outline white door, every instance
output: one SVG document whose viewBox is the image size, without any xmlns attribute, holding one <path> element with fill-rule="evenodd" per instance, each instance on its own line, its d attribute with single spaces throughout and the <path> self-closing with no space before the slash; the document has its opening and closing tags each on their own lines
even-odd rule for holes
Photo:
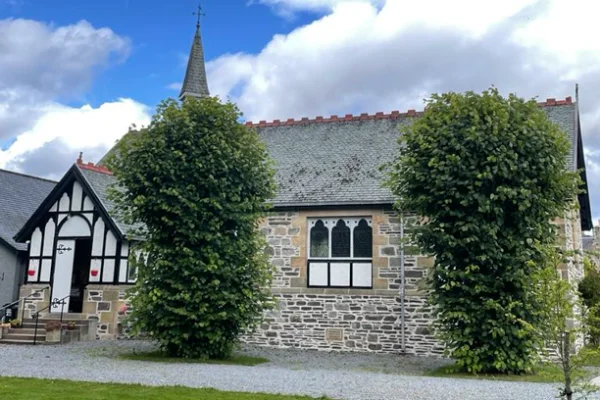
<svg viewBox="0 0 600 400">
<path fill-rule="evenodd" d="M 52 289 L 52 300 L 56 299 L 59 300 L 64 298 L 70 295 L 71 291 L 72 277 L 74 262 L 74 258 L 75 240 L 58 240 L 56 252 L 55 266 Z M 60 312 L 63 307 L 59 304 L 51 306 L 51 312 Z M 68 312 L 70 299 L 68 297 L 65 299 L 64 312 Z"/>
</svg>

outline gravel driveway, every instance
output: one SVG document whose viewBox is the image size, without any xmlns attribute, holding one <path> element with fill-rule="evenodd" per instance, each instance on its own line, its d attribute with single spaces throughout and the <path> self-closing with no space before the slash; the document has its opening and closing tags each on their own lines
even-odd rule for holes
<svg viewBox="0 0 600 400">
<path fill-rule="evenodd" d="M 440 359 L 369 354 L 328 353 L 309 351 L 295 351 L 248 347 L 242 349 L 244 354 L 266 357 L 271 362 L 252 367 L 202 364 L 173 364 L 123 360 L 117 355 L 126 352 L 151 350 L 153 345 L 140 341 L 98 341 L 58 346 L 18 346 L 0 345 L 0 376 L 12 376 L 66 379 L 105 382 L 137 383 L 151 385 L 181 385 L 193 387 L 211 387 L 224 390 L 314 395 L 315 397 L 325 395 L 337 399 L 458 400 L 482 399 L 495 400 L 545 400 L 555 398 L 557 392 L 556 385 L 531 383 L 427 377 L 417 376 L 425 370 L 435 368 L 448 362 Z"/>
</svg>

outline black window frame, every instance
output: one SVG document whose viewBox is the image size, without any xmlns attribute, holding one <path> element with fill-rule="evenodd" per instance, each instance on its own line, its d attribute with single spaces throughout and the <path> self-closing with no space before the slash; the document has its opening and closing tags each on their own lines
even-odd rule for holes
<svg viewBox="0 0 600 400">
<path fill-rule="evenodd" d="M 373 289 L 373 234 L 372 217 L 368 216 L 356 216 L 348 217 L 309 217 L 307 220 L 308 229 L 307 240 L 307 288 L 332 288 L 355 289 Z M 369 257 L 355 257 L 354 234 L 354 230 L 362 221 L 366 222 L 371 231 L 370 240 L 371 253 Z M 345 226 L 349 229 L 349 257 L 333 257 L 333 244 L 332 230 L 339 225 L 339 221 L 344 221 Z M 320 256 L 312 257 L 311 251 L 312 239 L 312 228 L 319 223 L 320 220 L 328 231 L 328 257 L 324 257 Z M 331 283 L 331 269 L 334 264 L 349 264 L 349 274 L 348 285 L 335 285 Z M 311 263 L 327 263 L 327 284 L 323 285 L 311 284 Z M 356 264 L 370 264 L 370 285 L 355 285 L 353 281 L 354 275 L 354 269 Z M 362 248 L 367 247 L 363 245 Z"/>
</svg>

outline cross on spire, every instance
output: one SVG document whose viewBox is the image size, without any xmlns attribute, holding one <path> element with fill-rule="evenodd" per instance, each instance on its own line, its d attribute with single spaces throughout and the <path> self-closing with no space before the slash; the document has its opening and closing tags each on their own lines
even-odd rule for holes
<svg viewBox="0 0 600 400">
<path fill-rule="evenodd" d="M 199 3 L 197 9 L 198 10 L 192 13 L 193 15 L 197 16 L 197 22 L 196 26 L 198 30 L 200 26 L 200 20 L 201 16 L 205 16 L 206 14 L 202 12 L 202 8 L 200 2 Z"/>
</svg>

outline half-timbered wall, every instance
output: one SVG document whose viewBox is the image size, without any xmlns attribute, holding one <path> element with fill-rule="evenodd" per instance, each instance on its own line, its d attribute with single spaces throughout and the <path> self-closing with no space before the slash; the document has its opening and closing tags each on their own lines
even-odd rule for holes
<svg viewBox="0 0 600 400">
<path fill-rule="evenodd" d="M 64 245 L 64 239 L 74 239 L 91 238 L 92 242 L 89 278 L 89 283 L 114 284 L 135 282 L 135 271 L 130 271 L 128 260 L 130 245 L 127 241 L 119 240 L 116 232 L 107 224 L 94 201 L 79 182 L 74 180 L 49 210 L 34 231 L 29 242 L 29 264 L 27 272 L 27 283 L 51 283 L 54 274 L 56 255 L 66 251 L 75 251 Z"/>
</svg>

